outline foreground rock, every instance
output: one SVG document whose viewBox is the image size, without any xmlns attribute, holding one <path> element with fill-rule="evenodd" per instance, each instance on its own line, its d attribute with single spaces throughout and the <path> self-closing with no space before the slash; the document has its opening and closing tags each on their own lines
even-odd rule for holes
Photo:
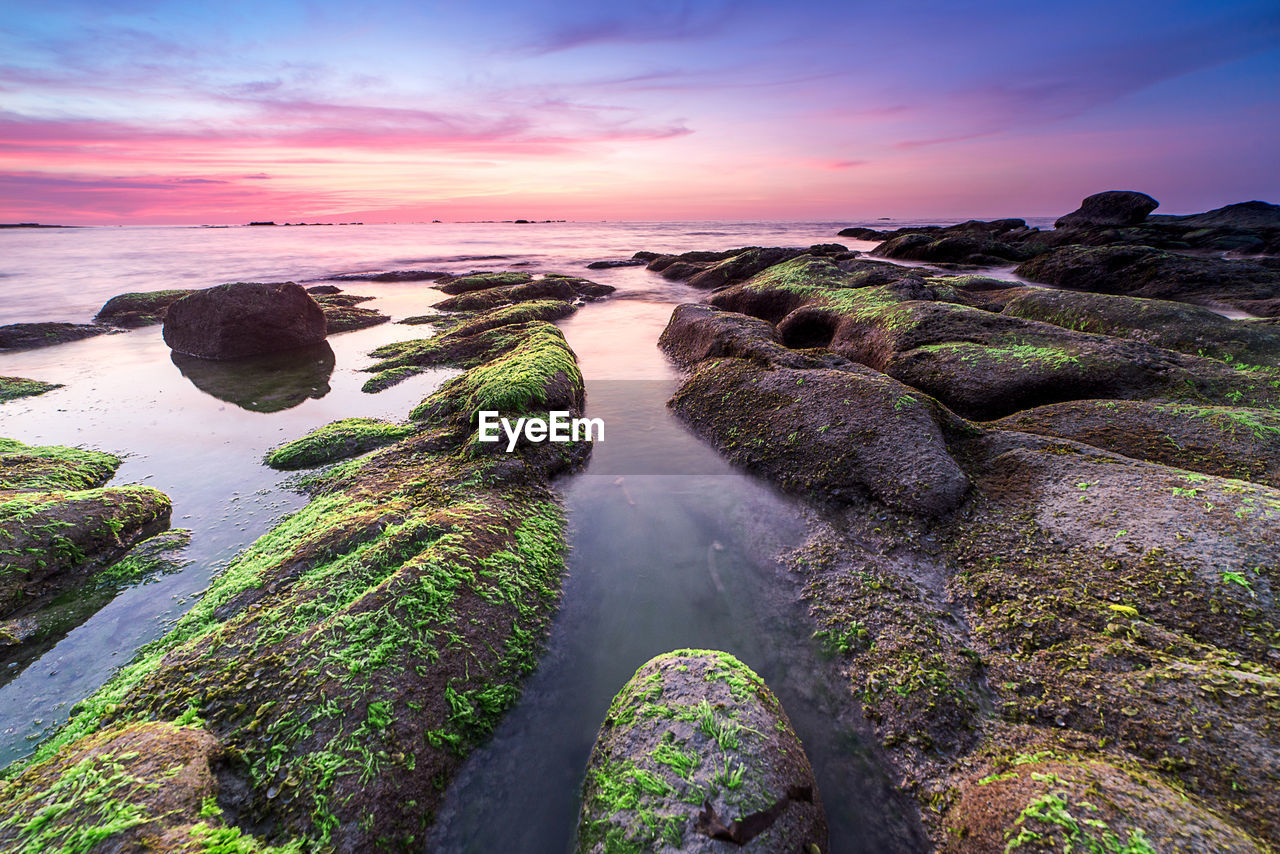
<svg viewBox="0 0 1280 854">
<path fill-rule="evenodd" d="M 1265 851 L 1280 843 L 1275 780 L 1280 778 L 1280 735 L 1272 724 L 1279 683 L 1280 490 L 1276 489 L 1279 379 L 1271 368 L 1236 369 L 1236 352 L 1258 361 L 1269 351 L 1265 336 L 1234 336 L 1228 325 L 1206 324 L 1203 342 L 1219 359 L 1168 350 L 1196 346 L 1196 312 L 1138 299 L 1056 303 L 976 277 L 950 277 L 800 257 L 711 296 L 712 307 L 680 307 L 662 344 L 690 372 L 670 405 L 723 452 L 786 488 L 825 477 L 834 459 L 866 481 L 851 490 L 825 479 L 806 493 L 819 513 L 810 542 L 794 555 L 821 643 L 846 671 L 850 696 L 876 728 L 897 780 L 920 801 L 922 818 L 939 850 L 1158 850 Z M 948 461 L 962 490 L 895 489 L 945 472 Z M 992 423 L 966 423 L 959 415 L 1005 415 Z M 1001 313 L 1010 309 L 1053 319 L 1052 324 Z M 849 433 L 828 446 L 827 435 L 845 428 Z M 876 382 L 901 391 L 879 397 Z"/>
<path fill-rule="evenodd" d="M 96 322 L 129 328 L 151 325 L 163 322 L 167 309 L 177 300 L 196 292 L 192 289 L 170 289 L 161 291 L 127 293 L 113 297 L 104 304 L 95 317 Z"/>
<path fill-rule="evenodd" d="M 596 741 L 587 770 L 578 833 L 577 852 L 645 851 L 720 852 L 804 852 L 827 849 L 827 826 L 813 774 L 802 747 L 776 697 L 754 672 L 728 653 L 705 650 L 682 650 L 656 657 L 643 665 L 614 699 Z"/>
<path fill-rule="evenodd" d="M 21 768 L 13 769 L 0 795 L 0 814 L 23 816 L 59 798 L 68 761 L 109 751 L 135 783 L 112 787 L 110 813 L 131 820 L 104 826 L 85 800 L 59 814 L 53 825 L 82 835 L 98 827 L 99 844 L 127 848 L 138 833 L 170 850 L 261 850 L 268 841 L 290 850 L 407 850 L 419 845 L 451 777 L 472 747 L 485 739 L 519 691 L 519 678 L 531 669 L 556 606 L 563 569 L 564 521 L 547 479 L 586 460 L 589 445 L 524 445 L 497 460 L 475 450 L 476 407 L 495 408 L 512 417 L 580 407 L 583 391 L 574 356 L 553 326 L 541 325 L 539 343 L 468 371 L 429 398 L 411 436 L 310 480 L 314 498 L 237 557 L 177 625 L 78 707 L 67 726 Z M 174 769 L 192 800 L 173 792 L 163 777 Z M 160 786 L 146 765 L 153 755 L 163 757 Z M 13 822 L 24 841 L 32 825 L 23 818 Z"/>
<path fill-rule="evenodd" d="M 301 438 L 290 442 L 270 452 L 265 459 L 267 466 L 281 470 L 311 468 L 345 459 L 391 444 L 413 433 L 414 428 L 369 418 L 349 418 L 324 426 Z"/>
<path fill-rule="evenodd" d="M 0 326 L 0 350 L 11 350 L 32 349 L 57 345 L 92 337 L 111 332 L 109 328 L 94 325 L 52 322 L 20 323 Z"/>
<path fill-rule="evenodd" d="M 324 311 L 302 287 L 292 283 L 230 283 L 196 292 L 171 303 L 165 316 L 163 334 L 164 340 L 175 352 L 202 359 L 228 360 L 298 349 L 323 343 L 326 333 Z"/>
<path fill-rule="evenodd" d="M 39 395 L 64 386 L 60 384 L 18 377 L 0 376 L 0 403 L 19 398 Z"/>
</svg>

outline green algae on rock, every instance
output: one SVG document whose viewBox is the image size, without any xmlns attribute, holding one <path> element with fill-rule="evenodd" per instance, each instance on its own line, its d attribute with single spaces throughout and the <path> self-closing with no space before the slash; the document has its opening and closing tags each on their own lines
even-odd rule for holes
<svg viewBox="0 0 1280 854">
<path fill-rule="evenodd" d="M 395 442 L 413 433 L 415 428 L 370 418 L 349 418 L 328 424 L 300 438 L 287 443 L 269 453 L 264 460 L 269 467 L 282 470 L 312 468 L 346 459 Z"/>
<path fill-rule="evenodd" d="M 0 376 L 0 403 L 24 397 L 40 395 L 58 388 L 63 388 L 62 384 L 52 383 L 19 377 Z"/>
<path fill-rule="evenodd" d="M 593 749 L 584 784 L 576 850 L 582 854 L 657 851 L 706 852 L 732 850 L 781 853 L 827 849 L 827 825 L 811 767 L 781 705 L 759 676 L 735 657 L 713 650 L 677 650 L 646 662 L 614 698 Z"/>
<path fill-rule="evenodd" d="M 11 439 L 0 438 L 0 490 L 42 490 L 46 491 L 88 489 L 104 485 L 113 476 L 121 462 L 120 458 L 103 452 L 58 446 L 30 446 Z"/>
<path fill-rule="evenodd" d="M 113 297 L 105 303 L 94 318 L 98 322 L 127 328 L 138 327 L 162 323 L 169 306 L 174 302 L 190 294 L 195 293 L 195 289 L 169 289 L 157 291 L 124 293 Z"/>
<path fill-rule="evenodd" d="M 1206 325 L 1221 346 L 1210 359 L 1148 344 L 1141 316 L 1157 313 L 1156 341 L 1185 347 L 1178 310 L 1137 300 L 1115 305 L 1099 335 L 998 314 L 1023 291 L 996 283 L 800 257 L 712 295 L 713 307 L 677 308 L 662 343 L 690 373 L 671 405 L 730 456 L 783 485 L 811 476 L 848 445 L 809 457 L 788 445 L 808 435 L 805 415 L 781 416 L 805 400 L 806 373 L 883 371 L 936 414 L 926 422 L 883 423 L 859 440 L 896 444 L 906 466 L 918 447 L 943 451 L 972 486 L 957 503 L 932 513 L 878 494 L 814 489 L 811 496 L 823 513 L 812 541 L 794 554 L 823 646 L 845 666 L 851 694 L 874 724 L 902 786 L 915 794 L 936 846 L 949 851 L 1042 850 L 1046 844 L 1093 850 L 1267 850 L 1280 841 L 1274 783 L 1279 778 L 1280 600 L 1279 492 L 1269 486 L 1278 383 L 1274 370 L 1232 367 L 1233 327 Z M 971 425 L 945 407 L 961 413 L 1000 412 L 1004 420 Z M 829 394 L 815 393 L 805 406 L 820 413 Z M 866 405 L 862 399 L 839 408 L 844 417 Z M 803 380 L 784 390 L 777 376 Z"/>
<path fill-rule="evenodd" d="M 451 778 L 472 746 L 484 740 L 518 693 L 520 676 L 531 670 L 557 604 L 563 563 L 564 519 L 547 479 L 582 462 L 590 447 L 525 446 L 499 459 L 474 453 L 466 418 L 423 419 L 400 441 L 311 479 L 315 497 L 236 558 L 172 632 L 154 643 L 76 709 L 69 723 L 22 768 L 11 769 L 2 802 L 29 803 L 49 781 L 36 772 L 123 728 L 176 722 L 221 748 L 216 787 L 206 794 L 202 840 L 232 839 L 247 848 L 260 843 L 342 851 L 411 848 L 420 841 Z M 496 375 L 521 378 L 519 399 L 529 406 L 565 396 L 580 407 L 583 381 L 559 331 L 547 325 L 527 347 L 514 347 L 498 366 L 479 364 L 473 391 L 484 393 Z M 143 817 L 151 810 L 153 791 L 137 789 L 120 800 Z M 188 841 L 187 814 L 178 810 L 162 830 Z"/>
</svg>

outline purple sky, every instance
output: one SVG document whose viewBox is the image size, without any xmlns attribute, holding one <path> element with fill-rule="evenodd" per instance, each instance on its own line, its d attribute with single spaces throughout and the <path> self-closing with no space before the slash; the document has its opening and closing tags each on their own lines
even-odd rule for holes
<svg viewBox="0 0 1280 854">
<path fill-rule="evenodd" d="M 880 217 L 1051 215 L 1071 210 L 1085 194 L 1111 188 L 1144 190 L 1162 201 L 1161 213 L 1189 212 L 1254 198 L 1280 202 L 1280 3 L 1082 2 L 1063 4 L 902 0 L 893 3 L 755 2 L 449 2 L 358 4 L 317 3 L 44 2 L 7 8 L 0 31 L 0 222 L 129 223 L 511 218 L 624 219 L 862 219 Z"/>
</svg>

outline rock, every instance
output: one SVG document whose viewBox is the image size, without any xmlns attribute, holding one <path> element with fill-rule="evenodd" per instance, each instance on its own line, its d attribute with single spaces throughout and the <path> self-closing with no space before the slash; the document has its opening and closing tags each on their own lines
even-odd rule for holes
<svg viewBox="0 0 1280 854">
<path fill-rule="evenodd" d="M 231 283 L 217 286 L 185 296 L 170 305 L 165 317 L 163 335 L 165 341 L 175 353 L 211 360 L 228 360 L 311 347 L 323 343 L 326 333 L 325 316 L 319 304 L 301 287 L 293 283 L 268 284 L 252 283 Z"/>
<path fill-rule="evenodd" d="M 121 461 L 112 455 L 63 447 L 33 447 L 8 439 L 0 441 L 0 539 L 3 561 L 0 565 L 0 617 L 14 614 L 84 581 L 90 574 L 119 559 L 132 545 L 169 526 L 170 504 L 165 494 L 139 485 L 102 489 Z"/>
<path fill-rule="evenodd" d="M 63 388 L 62 384 L 41 381 L 18 377 L 0 376 L 0 403 L 23 397 L 36 396 L 58 388 Z"/>
<path fill-rule="evenodd" d="M 306 288 L 307 293 L 314 295 L 334 295 L 342 293 L 341 289 L 333 285 L 317 285 Z"/>
<path fill-rule="evenodd" d="M 590 445 L 523 445 L 496 456 L 476 454 L 464 407 L 477 402 L 512 411 L 582 399 L 582 384 L 570 350 L 553 326 L 543 324 L 526 346 L 461 375 L 437 394 L 454 402 L 448 415 L 421 419 L 413 435 L 307 481 L 316 496 L 234 559 L 176 625 L 74 709 L 68 724 L 35 751 L 29 769 L 40 769 L 123 727 L 182 725 L 192 738 L 207 736 L 223 748 L 216 802 L 201 799 L 200 815 L 217 834 L 194 841 L 175 835 L 174 850 L 260 850 L 259 840 L 240 837 L 236 827 L 268 828 L 269 842 L 284 849 L 353 852 L 418 848 L 451 779 L 471 749 L 487 740 L 535 662 L 557 606 L 564 561 L 565 521 L 548 479 L 585 461 Z M 4 782 L 4 806 L 46 804 L 58 796 L 57 776 L 34 773 Z M 158 789 L 144 786 L 114 791 L 111 816 L 149 815 Z M 134 848 L 118 824 L 98 844 Z M 185 820 L 184 807 L 157 812 L 178 826 Z M 152 762 L 151 747 L 139 745 L 136 755 Z M 160 751 L 165 770 L 179 764 Z"/>
<path fill-rule="evenodd" d="M 1128 338 L 1184 353 L 1206 356 L 1249 365 L 1280 366 L 1280 330 L 1266 325 L 1228 319 L 1208 309 L 1179 302 L 1036 288 L 1021 288 L 1006 291 L 1003 314 L 1046 322 L 1077 331 Z"/>
<path fill-rule="evenodd" d="M 151 325 L 162 322 L 170 305 L 178 299 L 197 292 L 190 289 L 170 289 L 161 291 L 127 293 L 113 297 L 104 304 L 95 317 L 95 322 L 130 328 Z"/>
<path fill-rule="evenodd" d="M 679 366 L 686 369 L 695 368 L 700 362 L 711 359 L 729 358 L 750 359 L 764 365 L 779 365 L 787 367 L 845 367 L 849 362 L 832 354 L 824 356 L 789 349 L 783 344 L 772 324 L 760 319 L 703 305 L 684 304 L 676 307 L 669 322 L 659 339 L 659 347 Z"/>
<path fill-rule="evenodd" d="M 435 308 L 444 311 L 481 311 L 521 302 L 554 300 L 559 301 L 571 301 L 581 298 L 595 298 L 613 292 L 614 288 L 574 277 L 546 276 L 544 278 L 513 286 L 495 287 L 454 296 L 436 304 Z"/>
<path fill-rule="evenodd" d="M 838 236 L 855 238 L 859 240 L 879 242 L 886 239 L 887 232 L 879 231 L 874 229 L 862 227 L 850 227 L 841 230 L 837 234 Z"/>
<path fill-rule="evenodd" d="M 1241 305 L 1248 301 L 1280 298 L 1280 268 L 1256 261 L 1198 258 L 1140 246 L 1085 247 L 1069 246 L 1051 251 L 1021 264 L 1014 273 L 1028 280 L 1076 290 L 1199 303 L 1219 303 Z"/>
<path fill-rule="evenodd" d="M 326 334 L 335 334 L 369 327 L 389 322 L 391 318 L 377 310 L 355 307 L 356 303 L 369 300 L 374 298 L 346 294 L 328 295 L 321 294 L 313 297 L 322 309 L 326 324 Z"/>
<path fill-rule="evenodd" d="M 46 596 L 28 601 L 11 616 L 0 620 L 0 687 L 17 677 L 25 666 L 35 661 L 69 632 L 86 621 L 116 598 L 123 589 L 180 569 L 190 564 L 179 554 L 190 542 L 190 530 L 172 529 L 139 542 L 123 558 L 79 581 L 74 590 L 50 598 Z"/>
<path fill-rule="evenodd" d="M 13 851 L 194 851 L 235 846 L 235 850 L 264 850 L 261 844 L 224 820 L 217 799 L 219 791 L 218 775 L 225 751 L 215 738 L 196 728 L 153 722 L 119 726 L 74 743 L 64 752 L 23 769 L 0 794 L 0 807 L 8 820 L 0 824 L 0 847 Z"/>
<path fill-rule="evenodd" d="M 180 371 L 199 391 L 252 412 L 278 412 L 298 406 L 307 400 L 323 398 L 331 389 L 329 383 L 336 360 L 333 350 L 326 341 L 318 345 L 255 357 L 220 361 L 194 357 L 173 352 L 170 358 Z"/>
<path fill-rule="evenodd" d="M 1134 191 L 1120 191 L 1112 190 L 1085 197 L 1078 209 L 1058 219 L 1054 227 L 1060 229 L 1084 226 L 1126 226 L 1140 224 L 1160 203 L 1146 194 Z"/>
<path fill-rule="evenodd" d="M 31 349 L 67 343 L 112 332 L 108 327 L 89 324 L 79 324 L 55 322 L 41 322 L 37 323 L 20 323 L 0 326 L 0 350 Z"/>
<path fill-rule="evenodd" d="M 327 277 L 328 281 L 354 281 L 397 282 L 430 281 L 452 278 L 452 274 L 441 271 L 417 270 L 396 270 L 390 271 L 363 272 L 343 274 Z"/>
<path fill-rule="evenodd" d="M 452 277 L 446 282 L 438 286 L 438 290 L 451 295 L 456 295 L 499 287 L 503 287 L 528 283 L 533 279 L 531 274 L 524 272 L 507 271 L 505 272 L 479 272 L 456 278 Z"/>
<path fill-rule="evenodd" d="M 269 467 L 280 470 L 293 470 L 318 467 L 352 457 L 393 443 L 413 433 L 415 428 L 370 418 L 348 418 L 319 428 L 303 437 L 289 442 L 267 454 L 265 461 Z"/>
<path fill-rule="evenodd" d="M 783 709 L 759 676 L 730 654 L 707 650 L 681 650 L 654 658 L 642 666 L 613 700 L 592 752 L 584 785 L 576 851 L 586 854 L 626 850 L 643 851 L 721 852 L 727 850 L 787 854 L 827 849 L 827 825 L 811 767 Z"/>
<path fill-rule="evenodd" d="M 696 288 L 710 290 L 747 279 L 772 266 L 803 254 L 805 250 L 778 248 L 762 248 L 752 247 L 722 261 L 711 264 L 688 278 L 688 284 Z M 664 277 L 673 268 L 669 267 L 663 271 Z"/>
<path fill-rule="evenodd" d="M 997 428 L 1071 439 L 1132 458 L 1221 477 L 1241 479 L 1280 488 L 1280 415 L 1271 410 L 1140 401 L 1084 400 L 1025 410 L 992 423 Z"/>
<path fill-rule="evenodd" d="M 798 369 L 778 367 L 765 370 L 741 359 L 722 359 L 702 364 L 669 401 L 675 412 L 731 460 L 759 472 L 786 489 L 823 500 L 845 500 L 867 494 L 894 509 L 930 518 L 945 514 L 957 507 L 968 489 L 968 480 L 948 451 L 939 423 L 943 418 L 935 402 L 881 374 L 853 364 L 844 369 Z M 912 454 L 902 454 L 904 444 L 912 447 Z"/>
<path fill-rule="evenodd" d="M 1202 213 L 1179 217 L 1159 218 L 1183 225 L 1203 228 L 1212 227 L 1225 227 L 1243 229 L 1280 229 L 1280 206 L 1255 200 L 1247 202 L 1233 204 Z"/>
<path fill-rule="evenodd" d="M 887 240 L 870 253 L 882 257 L 938 263 L 952 263 L 991 266 L 996 266 L 1026 259 L 1027 253 L 1018 247 L 994 240 L 960 235 L 945 235 L 907 234 Z"/>
<path fill-rule="evenodd" d="M 507 352 L 536 327 L 528 325 L 536 321 L 551 321 L 568 316 L 577 311 L 576 306 L 563 301 L 548 300 L 514 304 L 480 312 L 425 316 L 420 321 L 446 327 L 446 331 L 431 338 L 391 343 L 375 349 L 371 354 L 380 361 L 363 370 L 377 374 L 363 385 L 365 393 L 379 392 L 429 368 L 450 365 L 472 367 Z"/>
<path fill-rule="evenodd" d="M 624 267 L 643 266 L 648 262 L 644 259 L 640 258 L 630 258 L 632 259 L 609 260 L 600 260 L 591 262 L 586 265 L 586 268 L 594 270 L 601 269 L 610 269 Z"/>
</svg>

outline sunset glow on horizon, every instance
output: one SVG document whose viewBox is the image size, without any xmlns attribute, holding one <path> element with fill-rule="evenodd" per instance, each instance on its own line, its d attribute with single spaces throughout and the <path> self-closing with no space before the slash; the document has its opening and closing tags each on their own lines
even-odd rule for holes
<svg viewBox="0 0 1280 854">
<path fill-rule="evenodd" d="M 1213 3 L 1015 3 L 641 2 L 618 7 L 583 2 L 384 3 L 372 8 L 328 2 L 194 4 L 134 0 L 109 4 L 56 0 L 38 5 L 7 3 L 0 35 L 0 220 L 72 224 L 183 224 L 291 221 L 815 219 L 1056 215 L 1073 209 L 1086 194 L 1110 188 L 1143 190 L 1161 200 L 1160 213 L 1190 212 L 1255 198 L 1280 202 L 1276 139 L 1280 134 L 1280 7 L 1272 0 Z"/>
</svg>

